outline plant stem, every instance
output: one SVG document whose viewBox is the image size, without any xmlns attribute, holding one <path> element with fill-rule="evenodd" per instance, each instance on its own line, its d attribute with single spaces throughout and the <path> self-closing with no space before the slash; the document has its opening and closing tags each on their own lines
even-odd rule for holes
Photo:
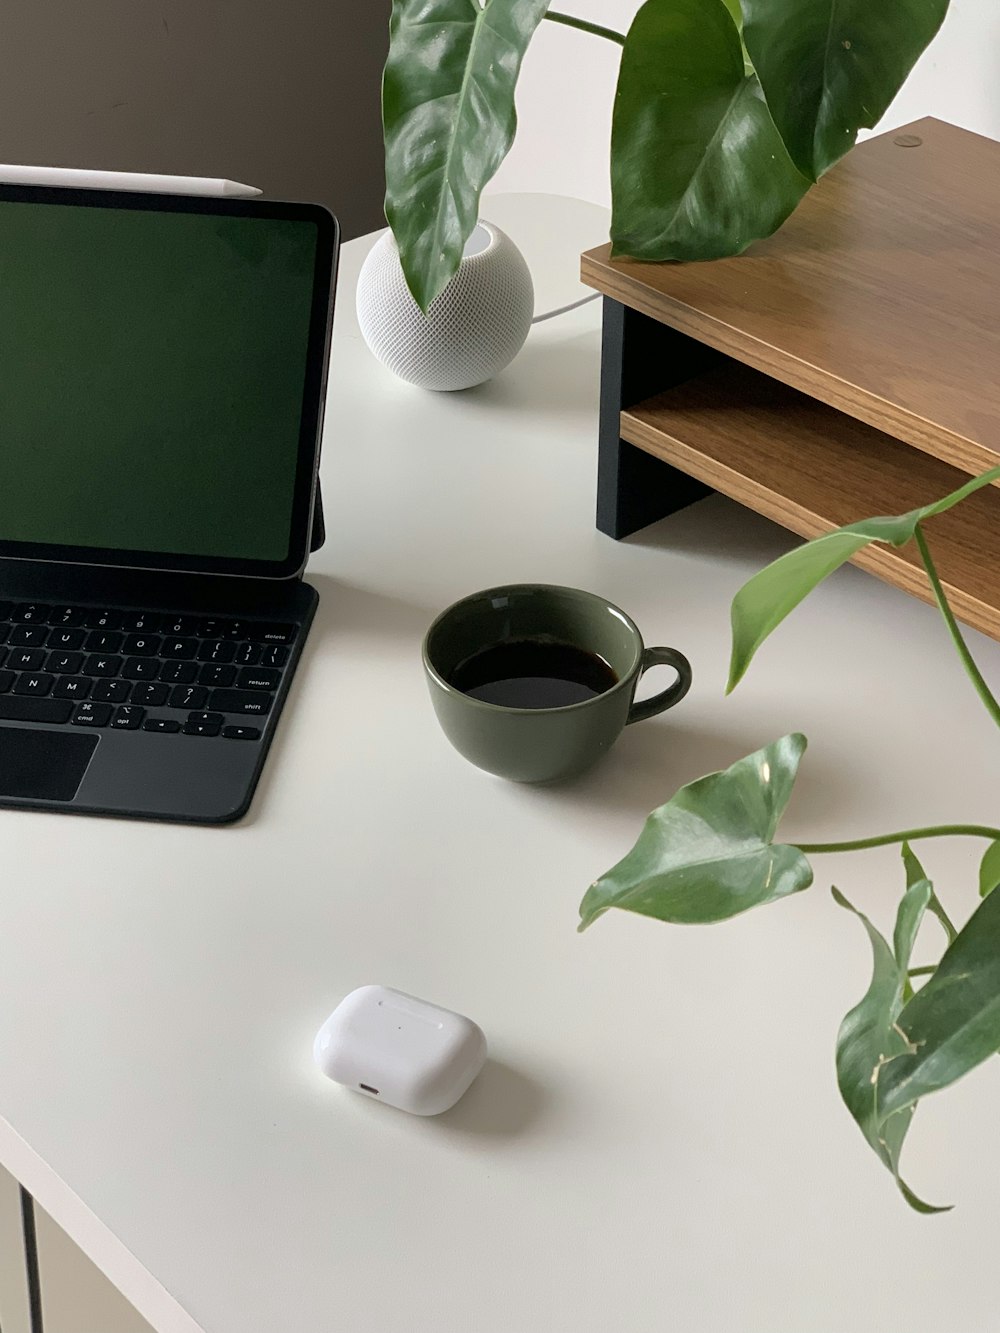
<svg viewBox="0 0 1000 1333">
<path fill-rule="evenodd" d="M 947 600 L 935 567 L 920 524 L 917 524 L 913 533 L 938 606 L 966 672 L 985 706 L 991 715 L 996 725 L 1000 726 L 1000 706 L 987 685 L 969 651 Z"/>
<path fill-rule="evenodd" d="M 912 977 L 931 974 L 937 970 L 937 965 L 927 965 L 908 969 L 908 976 Z"/>
<path fill-rule="evenodd" d="M 800 843 L 794 845 L 805 854 L 817 854 L 859 850 L 919 839 L 946 836 L 971 836 L 995 840 L 1000 838 L 1000 830 L 987 826 L 960 824 L 947 824 L 907 830 L 855 840 L 841 842 L 809 844 Z"/>
<path fill-rule="evenodd" d="M 593 35 L 599 36 L 623 46 L 625 42 L 625 35 L 616 31 L 573 16 L 550 10 L 543 17 L 554 22 L 575 28 Z"/>
</svg>

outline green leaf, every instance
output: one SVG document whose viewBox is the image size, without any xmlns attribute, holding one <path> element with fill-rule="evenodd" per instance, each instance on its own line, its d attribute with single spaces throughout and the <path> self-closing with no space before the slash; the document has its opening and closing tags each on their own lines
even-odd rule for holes
<svg viewBox="0 0 1000 1333">
<path fill-rule="evenodd" d="M 1000 883 L 1000 839 L 990 844 L 983 857 L 980 867 L 979 883 L 980 895 L 985 897 L 993 891 Z"/>
<path fill-rule="evenodd" d="M 859 127 L 873 127 L 880 120 L 918 58 L 939 29 L 949 6 L 946 0 L 784 0 L 743 0 L 745 41 L 764 90 L 772 117 L 797 168 L 814 181 L 854 145 Z"/>
<path fill-rule="evenodd" d="M 908 842 L 903 842 L 901 849 L 901 853 L 907 877 L 907 888 L 920 879 L 927 879 L 926 872 Z M 955 938 L 957 933 L 937 895 L 932 889 L 926 908 L 938 919 L 950 943 Z"/>
<path fill-rule="evenodd" d="M 609 908 L 616 907 L 671 922 L 686 923 L 719 921 L 808 887 L 813 878 L 809 863 L 796 847 L 772 843 L 779 819 L 789 799 L 807 739 L 793 733 L 740 760 L 723 772 L 711 774 L 680 789 L 670 800 L 650 815 L 634 848 L 620 862 L 589 888 L 580 906 L 581 931 Z"/>
<path fill-rule="evenodd" d="M 836 1053 L 837 1079 L 842 1098 L 868 1142 L 884 1165 L 890 1170 L 906 1200 L 921 1213 L 943 1211 L 920 1200 L 899 1176 L 899 1158 L 913 1110 L 887 1117 L 879 1103 L 879 1074 L 889 1060 L 908 1049 L 896 1021 L 902 1008 L 906 975 L 916 935 L 932 891 L 930 883 L 925 877 L 910 883 L 898 909 L 892 949 L 866 916 L 853 907 L 836 888 L 832 893 L 838 904 L 858 916 L 868 934 L 873 954 L 873 978 L 863 998 L 845 1017 L 839 1029 Z"/>
<path fill-rule="evenodd" d="M 458 269 L 465 242 L 476 225 L 481 192 L 508 152 L 516 130 L 514 91 L 524 52 L 548 5 L 544 0 L 419 0 L 394 0 L 390 25 L 390 47 L 382 89 L 386 182 L 386 216 L 394 234 L 407 284 L 424 312 Z"/>
<path fill-rule="evenodd" d="M 881 1068 L 878 1080 L 880 1112 L 885 1117 L 907 1112 L 919 1098 L 950 1085 L 1000 1049 L 1000 894 L 991 893 L 986 897 L 946 951 L 933 975 L 903 1008 L 896 1023 L 905 1038 L 905 1049 Z"/>
<path fill-rule="evenodd" d="M 918 523 L 947 510 L 975 491 L 1000 478 L 1000 466 L 970 481 L 957 490 L 933 503 L 898 516 L 873 518 L 846 526 L 812 540 L 780 557 L 751 578 L 737 593 L 732 604 L 732 651 L 727 694 L 739 683 L 760 646 L 789 613 L 822 581 L 872 541 L 886 542 L 898 547 L 911 540 Z"/>
<path fill-rule="evenodd" d="M 757 238 L 772 234 L 796 207 L 809 185 L 793 166 L 770 117 L 756 76 L 746 74 L 739 30 L 724 0 L 647 0 L 633 20 L 624 44 L 613 116 L 611 170 L 613 210 L 611 233 L 614 253 L 649 260 L 701 260 L 736 254 Z"/>
</svg>

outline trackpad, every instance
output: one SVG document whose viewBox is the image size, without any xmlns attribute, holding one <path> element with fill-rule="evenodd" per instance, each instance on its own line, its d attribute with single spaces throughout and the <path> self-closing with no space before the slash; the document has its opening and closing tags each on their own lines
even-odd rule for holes
<svg viewBox="0 0 1000 1333">
<path fill-rule="evenodd" d="M 76 794 L 99 737 L 82 733 L 42 731 L 0 726 L 0 796 L 7 797 L 70 801 Z"/>
</svg>

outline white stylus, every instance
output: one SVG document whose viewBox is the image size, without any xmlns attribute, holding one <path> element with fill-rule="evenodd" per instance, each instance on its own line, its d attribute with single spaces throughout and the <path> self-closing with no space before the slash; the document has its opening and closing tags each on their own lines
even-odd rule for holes
<svg viewBox="0 0 1000 1333">
<path fill-rule="evenodd" d="M 37 166 L 0 164 L 0 183 L 69 188 L 222 197 L 247 197 L 260 195 L 262 191 L 255 187 L 223 179 Z"/>
</svg>

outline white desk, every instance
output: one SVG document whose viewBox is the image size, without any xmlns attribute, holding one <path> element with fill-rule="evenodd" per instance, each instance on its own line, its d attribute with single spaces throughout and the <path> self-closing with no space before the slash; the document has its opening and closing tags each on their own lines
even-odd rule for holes
<svg viewBox="0 0 1000 1333">
<path fill-rule="evenodd" d="M 1000 1204 L 1000 1060 L 919 1109 L 903 1165 L 922 1195 L 959 1206 L 936 1220 L 911 1215 L 838 1101 L 832 1061 L 837 1023 L 868 985 L 869 949 L 858 923 L 831 903 L 830 879 L 886 926 L 902 882 L 894 851 L 822 859 L 814 890 L 723 926 L 677 929 L 616 912 L 579 938 L 575 908 L 588 882 L 629 848 L 647 811 L 683 783 L 797 727 L 812 740 L 785 834 L 813 841 L 950 818 L 996 822 L 998 743 L 931 610 L 851 569 L 837 576 L 778 632 L 733 698 L 723 699 L 730 597 L 750 572 L 790 544 L 777 528 L 715 497 L 619 545 L 593 530 L 599 313 L 593 305 L 535 328 L 519 361 L 493 384 L 461 396 L 428 396 L 394 381 L 370 358 L 355 329 L 352 294 L 364 242 L 345 252 L 323 467 L 330 539 L 309 570 L 323 596 L 317 622 L 249 820 L 226 830 L 0 813 L 0 1158 L 162 1333 L 664 1333 L 941 1333 L 985 1333 L 996 1328 L 995 1240 Z M 603 767 L 570 786 L 542 791 L 503 784 L 465 765 L 440 736 L 425 693 L 417 650 L 424 627 L 442 605 L 480 586 L 524 578 L 576 584 L 611 596 L 634 614 L 649 641 L 679 645 L 695 665 L 694 691 L 674 713 L 629 729 Z M 375 979 L 470 1013 L 486 1028 L 494 1059 L 462 1104 L 436 1121 L 412 1119 L 327 1083 L 310 1063 L 313 1032 L 345 991 Z M 923 849 L 944 897 L 962 918 L 973 904 L 975 847 L 941 843 Z M 971 635 L 985 672 L 1000 684 L 1000 649 Z"/>
</svg>

